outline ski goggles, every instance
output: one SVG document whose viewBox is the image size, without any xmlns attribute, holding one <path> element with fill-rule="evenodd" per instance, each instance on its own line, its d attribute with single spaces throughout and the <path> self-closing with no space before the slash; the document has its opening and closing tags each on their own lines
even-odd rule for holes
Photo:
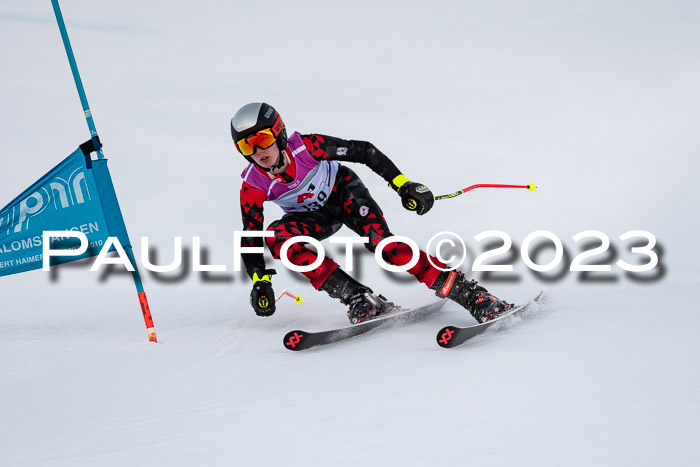
<svg viewBox="0 0 700 467">
<path fill-rule="evenodd" d="M 276 141 L 276 137 L 270 128 L 264 129 L 252 135 L 242 139 L 236 142 L 236 145 L 240 153 L 246 156 L 252 156 L 255 151 L 255 146 L 264 149 L 271 147 Z"/>
</svg>

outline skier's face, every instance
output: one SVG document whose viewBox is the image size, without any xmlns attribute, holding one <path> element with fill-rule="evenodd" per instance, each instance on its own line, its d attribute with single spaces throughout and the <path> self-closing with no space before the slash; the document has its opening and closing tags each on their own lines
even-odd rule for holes
<svg viewBox="0 0 700 467">
<path fill-rule="evenodd" d="M 280 150 L 276 142 L 273 145 L 265 149 L 257 147 L 254 154 L 251 156 L 256 163 L 260 166 L 264 168 L 269 168 L 275 165 L 279 161 Z"/>
</svg>

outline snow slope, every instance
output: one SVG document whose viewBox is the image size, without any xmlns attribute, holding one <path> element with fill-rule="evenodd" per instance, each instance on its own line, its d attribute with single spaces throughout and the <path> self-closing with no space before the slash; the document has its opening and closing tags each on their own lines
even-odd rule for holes
<svg viewBox="0 0 700 467">
<path fill-rule="evenodd" d="M 700 394 L 697 285 L 700 281 L 696 179 L 700 98 L 700 8 L 691 2 L 362 2 L 116 2 L 63 0 L 63 13 L 132 241 L 147 235 L 160 263 L 170 262 L 175 235 L 191 250 L 193 236 L 201 237 L 208 262 L 227 265 L 227 273 L 194 274 L 190 266 L 169 274 L 143 273 L 160 343 L 148 343 L 130 275 L 114 269 L 91 274 L 91 260 L 0 279 L 0 465 L 9 465 L 233 465 L 435 465 L 450 461 L 477 465 L 696 465 L 700 460 Z M 545 289 L 549 304 L 510 329 L 447 352 L 433 341 L 442 325 L 472 320 L 456 305 L 415 325 L 386 330 L 313 352 L 293 353 L 282 348 L 281 337 L 292 328 L 322 329 L 346 323 L 342 307 L 278 264 L 273 286 L 304 295 L 302 306 L 283 300 L 273 318 L 257 318 L 248 306 L 249 280 L 233 270 L 232 232 L 241 228 L 238 204 L 239 174 L 244 166 L 231 141 L 227 123 L 238 106 L 261 99 L 278 107 L 290 129 L 373 141 L 406 173 L 441 195 L 475 183 L 537 183 L 538 191 L 480 190 L 438 203 L 424 219 L 403 210 L 395 194 L 367 168 L 354 166 L 381 205 L 395 234 L 408 234 L 423 246 L 439 230 L 455 231 L 468 242 L 471 260 L 484 249 L 472 236 L 493 228 L 510 234 L 516 251 L 529 232 L 548 229 L 564 241 L 567 253 L 561 267 L 549 274 L 533 274 L 514 253 L 514 273 L 475 274 L 493 293 L 519 302 Z M 49 0 L 0 4 L 0 154 L 0 205 L 4 205 L 89 137 Z M 651 274 L 630 276 L 614 266 L 612 273 L 583 276 L 566 269 L 581 247 L 570 237 L 590 228 L 608 234 L 615 250 L 600 262 L 636 261 L 619 235 L 638 228 L 652 232 L 659 242 L 660 264 Z M 399 303 L 429 303 L 434 295 L 411 280 L 382 272 L 369 255 L 358 252 L 357 277 Z M 265 210 L 267 223 L 282 213 L 273 205 Z M 554 253 L 544 247 L 536 261 L 546 264 Z M 326 244 L 342 263 L 340 249 Z"/>
</svg>

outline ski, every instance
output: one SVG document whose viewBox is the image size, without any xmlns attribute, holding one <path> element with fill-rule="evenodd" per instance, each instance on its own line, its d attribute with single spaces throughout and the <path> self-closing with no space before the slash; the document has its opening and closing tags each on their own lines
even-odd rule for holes
<svg viewBox="0 0 700 467">
<path fill-rule="evenodd" d="M 344 340 L 366 333 L 374 329 L 388 325 L 414 321 L 418 319 L 429 315 L 441 309 L 447 300 L 442 300 L 425 306 L 409 309 L 401 309 L 398 311 L 390 313 L 385 316 L 354 325 L 350 324 L 344 327 L 332 330 L 313 332 L 298 330 L 294 330 L 289 332 L 284 336 L 283 343 L 286 348 L 293 351 L 305 350 L 314 347 Z"/>
<path fill-rule="evenodd" d="M 540 301 L 543 293 L 541 290 L 538 295 L 524 304 L 518 306 L 507 313 L 491 321 L 486 322 L 464 327 L 456 326 L 447 326 L 442 328 L 437 334 L 436 338 L 438 345 L 444 348 L 452 348 L 460 345 L 472 338 L 483 333 L 490 328 L 502 324 L 505 320 L 522 312 L 535 303 Z"/>
</svg>

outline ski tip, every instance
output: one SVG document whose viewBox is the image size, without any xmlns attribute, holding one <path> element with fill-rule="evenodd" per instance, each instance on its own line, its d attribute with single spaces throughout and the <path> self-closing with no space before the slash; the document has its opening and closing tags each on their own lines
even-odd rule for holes
<svg viewBox="0 0 700 467">
<path fill-rule="evenodd" d="M 436 339 L 439 346 L 445 348 L 449 348 L 453 346 L 451 342 L 454 335 L 456 331 L 454 327 L 450 326 L 443 327 L 437 334 Z"/>
<path fill-rule="evenodd" d="M 300 330 L 294 330 L 289 332 L 285 335 L 283 339 L 283 343 L 286 348 L 290 350 L 295 351 L 303 350 L 303 343 L 305 335 L 305 332 Z"/>
</svg>

